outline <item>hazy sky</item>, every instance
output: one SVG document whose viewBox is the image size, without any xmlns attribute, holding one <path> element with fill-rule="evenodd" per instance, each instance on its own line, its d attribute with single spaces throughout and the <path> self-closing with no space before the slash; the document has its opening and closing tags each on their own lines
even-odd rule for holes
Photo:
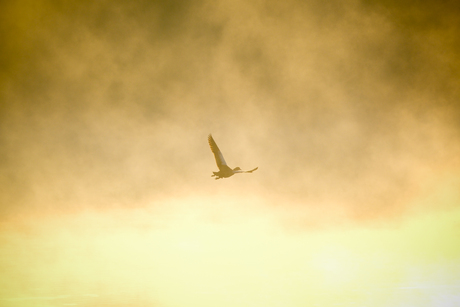
<svg viewBox="0 0 460 307">
<path fill-rule="evenodd" d="M 460 228 L 460 5 L 455 1 L 255 1 L 82 1 L 21 0 L 0 2 L 0 269 L 7 273 L 0 277 L 0 299 L 12 306 L 61 306 L 66 303 L 87 306 L 149 305 L 158 306 L 336 306 L 424 306 L 455 306 L 460 300 L 460 247 L 456 247 Z M 217 181 L 210 177 L 217 168 L 206 140 L 211 132 L 230 166 L 260 170 Z M 423 287 L 431 280 L 430 291 L 410 292 L 413 286 Z"/>
</svg>

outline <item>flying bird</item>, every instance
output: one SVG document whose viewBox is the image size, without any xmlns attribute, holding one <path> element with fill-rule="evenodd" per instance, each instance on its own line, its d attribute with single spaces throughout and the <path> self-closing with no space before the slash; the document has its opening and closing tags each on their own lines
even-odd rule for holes
<svg viewBox="0 0 460 307">
<path fill-rule="evenodd" d="M 215 179 L 227 178 L 232 176 L 236 173 L 251 173 L 259 168 L 257 167 L 248 171 L 244 171 L 239 168 L 241 167 L 237 167 L 233 169 L 232 169 L 228 166 L 221 152 L 213 138 L 211 134 L 209 134 L 208 138 L 208 142 L 213 153 L 219 170 L 218 172 L 213 172 L 213 175 L 210 177 L 216 177 Z"/>
</svg>

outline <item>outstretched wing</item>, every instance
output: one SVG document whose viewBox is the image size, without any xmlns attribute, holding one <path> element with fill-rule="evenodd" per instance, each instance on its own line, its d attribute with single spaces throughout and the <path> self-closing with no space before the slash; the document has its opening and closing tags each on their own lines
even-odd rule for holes
<svg viewBox="0 0 460 307">
<path fill-rule="evenodd" d="M 208 138 L 208 142 L 213 153 L 216 161 L 217 167 L 218 165 L 219 170 L 222 170 L 223 165 L 228 167 L 221 152 L 213 138 L 211 134 L 209 134 Z"/>
<path fill-rule="evenodd" d="M 234 170 L 235 173 L 251 173 L 259 168 L 257 167 L 253 169 L 248 171 L 238 170 Z"/>
</svg>

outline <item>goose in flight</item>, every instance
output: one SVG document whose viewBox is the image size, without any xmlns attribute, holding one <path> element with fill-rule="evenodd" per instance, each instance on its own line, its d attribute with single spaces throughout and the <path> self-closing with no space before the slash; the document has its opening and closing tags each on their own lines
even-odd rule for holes
<svg viewBox="0 0 460 307">
<path fill-rule="evenodd" d="M 210 177 L 216 177 L 215 179 L 227 178 L 232 176 L 236 173 L 251 173 L 259 168 L 257 167 L 249 171 L 243 171 L 238 167 L 232 169 L 228 167 L 221 152 L 218 147 L 211 134 L 209 134 L 208 138 L 208 142 L 213 153 L 219 170 L 218 172 L 213 172 L 213 175 Z"/>
</svg>

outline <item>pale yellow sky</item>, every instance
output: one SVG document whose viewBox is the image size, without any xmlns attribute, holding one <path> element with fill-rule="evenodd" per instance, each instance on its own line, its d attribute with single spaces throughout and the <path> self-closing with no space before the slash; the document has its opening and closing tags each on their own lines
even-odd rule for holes
<svg viewBox="0 0 460 307">
<path fill-rule="evenodd" d="M 375 1 L 184 1 L 18 1 L 0 3 L 0 166 L 0 272 L 0 298 L 6 306 L 127 306 L 217 306 L 457 306 L 460 302 L 460 252 L 458 248 L 460 198 L 459 9 L 455 2 Z M 206 139 L 211 132 L 230 166 L 259 170 L 217 181 L 210 177 L 217 169 Z"/>
</svg>

